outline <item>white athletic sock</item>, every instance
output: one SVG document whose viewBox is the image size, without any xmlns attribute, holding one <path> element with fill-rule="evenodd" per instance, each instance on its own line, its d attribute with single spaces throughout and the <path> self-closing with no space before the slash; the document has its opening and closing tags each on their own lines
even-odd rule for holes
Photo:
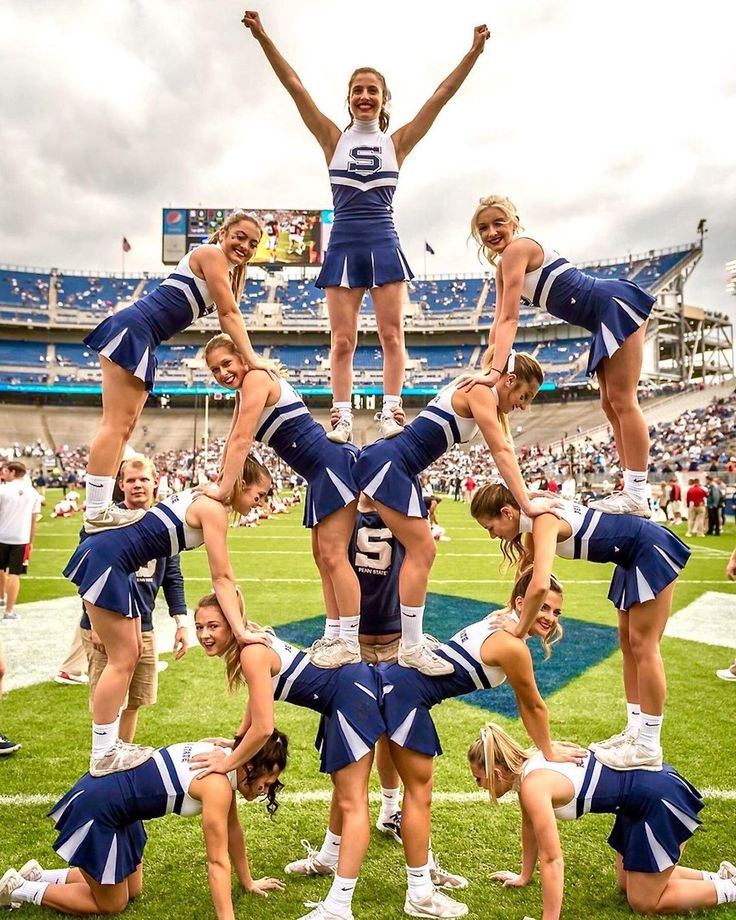
<svg viewBox="0 0 736 920">
<path fill-rule="evenodd" d="M 386 788 L 381 786 L 381 799 L 380 820 L 385 820 L 390 818 L 399 811 L 399 800 L 401 787 L 391 788 Z"/>
<path fill-rule="evenodd" d="M 339 411 L 340 418 L 345 418 L 352 421 L 352 403 L 349 401 L 333 401 L 333 408 Z"/>
<path fill-rule="evenodd" d="M 92 727 L 92 755 L 94 759 L 98 759 L 103 756 L 114 747 L 118 740 L 120 715 L 113 722 L 105 724 L 101 724 L 93 722 Z"/>
<path fill-rule="evenodd" d="M 108 476 L 97 476 L 86 472 L 85 477 L 86 498 L 85 496 L 86 508 L 86 513 L 88 517 L 92 517 L 99 513 L 108 505 L 112 502 L 115 482 L 115 478 Z"/>
<path fill-rule="evenodd" d="M 646 501 L 646 493 L 647 471 L 635 471 L 627 469 L 623 471 L 624 485 L 624 491 L 637 501 Z"/>
<path fill-rule="evenodd" d="M 709 880 L 713 881 L 720 878 L 718 872 L 712 872 L 705 870 L 701 870 L 701 873 L 704 880 Z"/>
<path fill-rule="evenodd" d="M 41 881 L 52 884 L 65 884 L 69 873 L 69 868 L 62 869 L 41 869 Z"/>
<path fill-rule="evenodd" d="M 393 416 L 393 409 L 401 405 L 401 397 L 399 396 L 384 394 L 382 401 L 382 414 L 385 416 Z"/>
<path fill-rule="evenodd" d="M 732 903 L 736 902 L 736 886 L 731 879 L 723 879 L 717 878 L 711 880 L 716 890 L 718 906 L 725 903 Z M 12 896 L 15 897 L 15 891 Z"/>
<path fill-rule="evenodd" d="M 333 868 L 337 866 L 340 848 L 341 836 L 335 834 L 328 828 L 326 831 L 324 840 L 321 848 L 317 856 L 317 858 L 321 864 Z"/>
<path fill-rule="evenodd" d="M 339 620 L 339 637 L 352 646 L 358 646 L 359 627 L 360 615 L 355 616 L 341 616 Z"/>
<path fill-rule="evenodd" d="M 327 618 L 325 623 L 324 638 L 329 640 L 338 638 L 340 633 L 340 620 Z"/>
<path fill-rule="evenodd" d="M 640 726 L 637 741 L 650 752 L 655 753 L 661 746 L 660 739 L 663 720 L 663 715 L 651 715 L 641 711 Z"/>
<path fill-rule="evenodd" d="M 325 900 L 325 907 L 330 911 L 340 916 L 345 916 L 350 912 L 353 895 L 357 884 L 357 878 L 351 879 L 341 877 L 336 874 L 329 892 Z"/>
<path fill-rule="evenodd" d="M 32 903 L 37 906 L 41 906 L 43 896 L 49 883 L 44 881 L 37 882 L 25 880 L 22 885 L 16 888 L 12 893 L 12 901 Z"/>
<path fill-rule="evenodd" d="M 412 900 L 416 900 L 424 898 L 432 894 L 433 887 L 430 875 L 430 866 L 428 862 L 426 865 L 414 868 L 407 865 L 406 867 L 409 895 Z"/>
<path fill-rule="evenodd" d="M 638 733 L 641 720 L 641 715 L 639 703 L 632 703 L 627 701 L 626 705 L 627 715 L 627 730 L 631 733 L 635 735 Z"/>
<path fill-rule="evenodd" d="M 401 620 L 401 641 L 404 648 L 411 648 L 421 643 L 423 638 L 423 618 L 425 605 L 414 607 L 400 604 Z"/>
</svg>

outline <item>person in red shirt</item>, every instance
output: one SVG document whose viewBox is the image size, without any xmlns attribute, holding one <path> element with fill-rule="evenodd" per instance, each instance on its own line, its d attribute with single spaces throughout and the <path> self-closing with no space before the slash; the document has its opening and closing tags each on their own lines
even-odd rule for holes
<svg viewBox="0 0 736 920">
<path fill-rule="evenodd" d="M 700 483 L 698 479 L 690 479 L 689 486 L 686 497 L 688 509 L 688 530 L 685 536 L 705 536 L 706 508 L 707 491 Z"/>
</svg>

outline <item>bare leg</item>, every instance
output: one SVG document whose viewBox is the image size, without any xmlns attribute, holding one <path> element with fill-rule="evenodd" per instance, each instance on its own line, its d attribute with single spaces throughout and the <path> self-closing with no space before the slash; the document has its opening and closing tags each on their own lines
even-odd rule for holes
<svg viewBox="0 0 736 920">
<path fill-rule="evenodd" d="M 101 424 L 90 446 L 87 470 L 91 474 L 101 476 L 116 476 L 125 447 L 136 425 L 148 395 L 143 382 L 128 371 L 101 356 L 103 414 Z"/>
<path fill-rule="evenodd" d="M 406 356 L 402 312 L 402 305 L 407 282 L 401 281 L 373 288 L 370 291 L 376 317 L 378 333 L 384 357 L 383 370 L 384 394 L 400 396 L 404 384 Z"/>
<path fill-rule="evenodd" d="M 340 616 L 358 616 L 360 612 L 360 588 L 357 576 L 349 561 L 348 550 L 354 527 L 357 501 L 353 501 L 345 507 L 333 513 L 316 525 L 318 548 L 320 574 L 325 573 L 328 577 Z"/>
<path fill-rule="evenodd" d="M 652 715 L 662 715 L 666 694 L 666 679 L 664 666 L 660 651 L 660 641 L 670 614 L 675 583 L 673 581 L 652 600 L 633 606 L 629 612 L 629 639 L 638 674 L 639 701 L 642 711 Z"/>
<path fill-rule="evenodd" d="M 357 341 L 358 318 L 365 290 L 336 287 L 330 287 L 325 290 L 331 333 L 331 349 L 330 353 L 331 379 L 334 400 L 347 402 L 351 400 L 353 384 L 353 357 Z"/>
<path fill-rule="evenodd" d="M 398 771 L 395 765 L 391 754 L 391 750 L 387 736 L 384 734 L 379 739 L 376 745 L 375 755 L 376 766 L 381 786 L 386 789 L 396 789 L 400 784 L 400 779 Z"/>
<path fill-rule="evenodd" d="M 14 611 L 14 607 L 19 593 L 20 581 L 20 576 L 12 574 L 7 574 L 6 579 L 5 595 L 6 601 L 6 614 L 10 614 Z"/>
<path fill-rule="evenodd" d="M 433 758 L 410 750 L 390 742 L 390 750 L 404 785 L 404 795 L 402 813 L 402 841 L 407 865 L 414 867 L 425 866 L 429 860 L 429 850 L 431 831 L 431 810 L 433 779 Z"/>
<path fill-rule="evenodd" d="M 623 679 L 626 701 L 630 703 L 639 703 L 639 691 L 638 676 L 636 660 L 632 651 L 629 636 L 630 615 L 624 611 L 618 611 L 618 633 L 620 646 L 623 657 Z"/>
<path fill-rule="evenodd" d="M 612 429 L 620 464 L 623 469 L 627 469 L 627 462 L 625 454 L 625 446 L 621 431 L 618 417 L 609 398 L 608 391 L 608 384 L 606 378 L 606 370 L 607 362 L 603 361 L 598 367 L 596 371 L 599 387 L 601 406 L 610 424 Z"/>
<path fill-rule="evenodd" d="M 314 560 L 320 575 L 321 583 L 326 615 L 326 620 L 335 620 L 339 618 L 339 609 L 331 577 L 331 572 L 325 564 L 323 559 L 319 550 L 318 527 L 311 528 L 311 541 Z"/>
<path fill-rule="evenodd" d="M 370 825 L 368 807 L 368 784 L 373 758 L 372 751 L 355 763 L 349 765 L 333 774 L 334 796 L 342 817 L 342 838 L 337 869 L 337 874 L 344 878 L 356 878 L 359 874 L 370 840 Z"/>
<path fill-rule="evenodd" d="M 409 517 L 376 501 L 376 508 L 386 524 L 405 549 L 405 556 L 401 567 L 399 581 L 399 591 L 401 603 L 414 608 L 425 605 L 430 571 L 437 552 L 435 542 L 432 537 L 428 519 Z"/>
<path fill-rule="evenodd" d="M 107 661 L 95 689 L 93 701 L 93 720 L 99 724 L 109 724 L 116 719 L 122 706 L 134 670 L 141 653 L 140 622 L 139 618 L 127 618 L 117 613 L 85 602 L 88 615 L 106 650 Z"/>
<path fill-rule="evenodd" d="M 42 901 L 42 905 L 64 913 L 81 915 L 92 914 L 118 914 L 124 911 L 130 899 L 139 895 L 142 887 L 142 865 L 139 865 L 135 872 L 126 879 L 116 885 L 102 885 L 93 879 L 87 873 L 80 870 L 71 869 L 65 884 L 50 884 L 45 890 Z"/>
<path fill-rule="evenodd" d="M 633 470 L 648 470 L 650 442 L 648 427 L 638 402 L 637 388 L 641 375 L 644 339 L 647 325 L 646 320 L 637 331 L 628 338 L 612 357 L 603 361 L 607 400 L 617 418 L 620 443 L 617 438 L 617 447 L 623 447 L 622 463 L 625 455 L 625 468 Z"/>
<path fill-rule="evenodd" d="M 129 706 L 121 713 L 119 729 L 119 736 L 122 741 L 132 743 L 136 734 L 139 706 Z"/>
<path fill-rule="evenodd" d="M 675 867 L 659 873 L 626 872 L 626 893 L 629 904 L 635 912 L 649 914 L 666 914 L 685 913 L 696 909 L 717 906 L 717 896 L 715 886 L 710 881 L 688 877 L 676 873 Z"/>
</svg>

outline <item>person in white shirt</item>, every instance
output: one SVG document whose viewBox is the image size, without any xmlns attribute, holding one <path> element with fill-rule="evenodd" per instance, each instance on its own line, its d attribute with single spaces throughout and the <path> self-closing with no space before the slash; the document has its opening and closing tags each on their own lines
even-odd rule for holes
<svg viewBox="0 0 736 920">
<path fill-rule="evenodd" d="M 5 481 L 0 486 L 0 597 L 5 599 L 5 620 L 15 620 L 20 617 L 14 611 L 20 585 L 20 575 L 24 573 L 24 564 L 27 560 L 31 550 L 36 527 L 37 515 L 41 512 L 42 496 L 33 488 L 24 463 L 15 460 L 6 464 L 3 471 Z"/>
</svg>

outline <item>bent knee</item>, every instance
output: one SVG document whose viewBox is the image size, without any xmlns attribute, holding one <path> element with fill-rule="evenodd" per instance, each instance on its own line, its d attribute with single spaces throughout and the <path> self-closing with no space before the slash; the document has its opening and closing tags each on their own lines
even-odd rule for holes
<svg viewBox="0 0 736 920">
<path fill-rule="evenodd" d="M 331 347 L 332 357 L 352 356 L 355 350 L 357 342 L 357 336 L 351 333 L 333 332 L 331 339 Z"/>
<path fill-rule="evenodd" d="M 631 910 L 638 914 L 647 915 L 652 915 L 657 913 L 657 903 L 658 899 L 653 899 L 641 893 L 634 892 L 634 893 L 629 892 L 627 895 L 627 900 Z"/>
<path fill-rule="evenodd" d="M 104 915 L 117 915 L 125 911 L 129 902 L 128 893 L 122 893 L 119 895 L 110 893 L 105 895 L 105 897 L 100 899 L 95 898 L 97 905 L 97 913 Z"/>
</svg>

